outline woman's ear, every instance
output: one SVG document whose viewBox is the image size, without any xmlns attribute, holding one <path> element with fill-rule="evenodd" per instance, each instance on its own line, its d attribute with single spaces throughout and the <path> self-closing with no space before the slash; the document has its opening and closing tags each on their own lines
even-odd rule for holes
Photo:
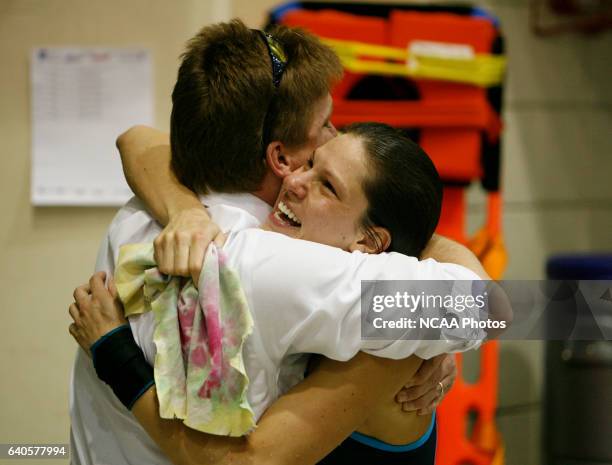
<svg viewBox="0 0 612 465">
<path fill-rule="evenodd" d="M 281 141 L 273 141 L 267 146 L 266 153 L 266 163 L 277 177 L 282 178 L 291 173 L 290 165 L 288 160 L 284 153 L 284 147 Z"/>
<path fill-rule="evenodd" d="M 360 251 L 365 253 L 376 254 L 383 252 L 388 249 L 391 243 L 391 234 L 386 228 L 376 226 L 370 227 L 368 232 L 362 231 L 361 233 L 353 243 L 349 245 L 349 251 Z"/>
</svg>

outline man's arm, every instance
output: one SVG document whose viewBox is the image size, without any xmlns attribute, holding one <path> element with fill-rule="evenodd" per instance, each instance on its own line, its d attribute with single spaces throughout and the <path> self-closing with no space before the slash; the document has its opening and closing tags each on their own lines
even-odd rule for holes
<svg viewBox="0 0 612 465">
<path fill-rule="evenodd" d="M 402 410 L 406 412 L 415 411 L 417 415 L 427 415 L 433 413 L 444 397 L 451 390 L 457 375 L 457 369 L 454 354 L 443 354 L 424 361 L 414 376 L 395 397 L 396 401 L 402 405 Z"/>
<path fill-rule="evenodd" d="M 399 361 L 380 359 L 360 353 L 347 364 L 323 360 L 309 377 L 272 405 L 260 420 L 257 429 L 247 437 L 233 438 L 204 434 L 186 427 L 181 421 L 160 419 L 155 387 L 151 388 L 135 402 L 132 412 L 151 437 L 176 465 L 239 464 L 260 465 L 312 465 L 322 458 L 362 424 L 377 406 L 391 398 L 408 378 L 412 377 L 421 364 L 421 360 L 415 357 Z M 126 322 L 112 283 L 109 291 L 103 285 L 104 273 L 98 273 L 92 277 L 89 284 L 75 290 L 76 303 L 70 306 L 70 313 L 74 321 L 70 328 L 70 332 L 83 349 L 87 350 L 104 335 Z M 97 357 L 108 357 L 109 352 L 101 352 L 98 347 Z"/>
<path fill-rule="evenodd" d="M 480 334 L 466 334 L 467 338 L 448 340 L 423 340 L 420 327 L 407 327 L 401 340 L 388 341 L 376 339 L 362 339 L 361 283 L 365 281 L 392 280 L 405 280 L 417 294 L 423 290 L 418 281 L 438 280 L 450 282 L 463 281 L 465 286 L 452 286 L 452 295 L 465 294 L 466 281 L 478 280 L 478 276 L 464 267 L 430 260 L 422 261 L 396 253 L 374 255 L 349 252 L 260 230 L 245 230 L 233 235 L 232 253 L 245 258 L 235 263 L 244 287 L 249 289 L 250 307 L 260 309 L 258 313 L 259 328 L 265 340 L 270 341 L 271 357 L 280 359 L 292 353 L 317 353 L 338 361 L 350 360 L 359 350 L 385 358 L 403 358 L 415 354 L 427 359 L 439 354 L 459 350 L 467 350 L 478 345 L 481 339 Z M 479 308 L 465 308 L 464 317 L 478 317 Z M 276 311 L 279 302 L 283 302 L 282 311 Z"/>
<path fill-rule="evenodd" d="M 167 134 L 145 126 L 135 126 L 127 131 L 118 138 L 117 145 L 120 151 L 125 175 L 130 187 L 146 204 L 160 223 L 165 224 L 169 219 L 170 223 L 155 240 L 155 256 L 161 271 L 168 274 L 190 276 L 197 282 L 206 248 L 214 231 L 207 234 L 207 229 L 211 225 L 208 216 L 199 201 L 195 202 L 195 195 L 179 183 L 170 168 L 170 158 L 169 139 Z M 419 375 L 412 380 L 411 389 L 402 391 L 401 401 L 406 411 L 418 409 L 420 414 L 431 413 L 440 399 L 439 382 L 443 383 L 446 393 L 455 379 L 456 369 L 452 356 L 441 356 L 425 362 L 419 371 Z M 445 363 L 440 364 L 441 358 L 445 358 Z"/>
<path fill-rule="evenodd" d="M 454 263 L 466 267 L 475 273 L 483 280 L 487 281 L 488 302 L 487 309 L 487 317 L 492 320 L 503 322 L 505 326 L 498 328 L 490 328 L 487 332 L 487 339 L 492 339 L 497 337 L 503 333 L 513 321 L 513 312 L 510 301 L 504 290 L 489 276 L 476 256 L 466 247 L 456 242 L 442 236 L 434 235 L 427 246 L 422 255 L 422 259 L 432 258 L 440 262 Z"/>
<path fill-rule="evenodd" d="M 152 438 L 176 465 L 240 464 L 259 465 L 313 465 L 334 449 L 345 438 L 358 428 L 381 402 L 392 397 L 401 387 L 407 376 L 414 374 L 420 364 L 420 359 L 414 357 L 400 361 L 386 360 L 360 353 L 353 359 L 345 364 L 324 359 L 313 373 L 274 403 L 261 418 L 256 429 L 249 436 L 241 438 L 231 438 L 209 435 L 187 428 L 179 420 L 164 420 L 159 418 L 159 407 L 153 387 L 134 404 L 133 414 Z"/>
<path fill-rule="evenodd" d="M 447 263 L 451 263 L 462 266 L 474 272 L 483 280 L 491 280 L 490 276 L 485 271 L 477 257 L 466 247 L 450 239 L 435 233 L 421 254 L 421 260 L 431 258 L 439 262 Z"/>
</svg>

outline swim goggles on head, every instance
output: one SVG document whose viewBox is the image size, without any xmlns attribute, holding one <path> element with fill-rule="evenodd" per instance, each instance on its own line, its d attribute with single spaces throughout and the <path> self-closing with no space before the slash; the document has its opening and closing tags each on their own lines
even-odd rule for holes
<svg viewBox="0 0 612 465">
<path fill-rule="evenodd" d="M 256 30 L 266 45 L 272 64 L 272 72 L 273 78 L 272 78 L 275 88 L 278 88 L 284 71 L 287 64 L 287 57 L 280 43 L 271 35 L 260 30 Z"/>
</svg>

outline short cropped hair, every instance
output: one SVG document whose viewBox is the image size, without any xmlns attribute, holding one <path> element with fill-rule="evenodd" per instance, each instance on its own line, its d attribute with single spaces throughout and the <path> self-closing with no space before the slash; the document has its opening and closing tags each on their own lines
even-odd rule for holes
<svg viewBox="0 0 612 465">
<path fill-rule="evenodd" d="M 172 167 L 179 180 L 189 188 L 199 193 L 205 193 L 211 190 L 226 192 L 247 192 L 259 189 L 265 173 L 265 145 L 272 140 L 279 140 L 289 147 L 298 147 L 307 142 L 315 102 L 325 96 L 342 75 L 342 68 L 336 54 L 311 34 L 299 29 L 278 26 L 269 31 L 282 46 L 288 61 L 278 89 L 273 84 L 271 59 L 260 32 L 248 28 L 238 19 L 230 22 L 211 25 L 203 28 L 188 44 L 182 59 L 172 97 L 171 131 Z M 264 141 L 264 121 L 268 112 L 268 119 L 270 140 Z"/>
</svg>

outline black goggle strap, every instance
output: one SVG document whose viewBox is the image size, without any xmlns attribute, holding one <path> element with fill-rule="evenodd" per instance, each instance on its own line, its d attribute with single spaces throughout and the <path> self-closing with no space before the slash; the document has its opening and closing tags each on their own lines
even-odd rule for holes
<svg viewBox="0 0 612 465">
<path fill-rule="evenodd" d="M 272 66 L 273 83 L 276 89 L 279 87 L 287 62 L 287 57 L 280 43 L 271 35 L 260 30 L 256 30 L 266 45 L 271 60 Z"/>
<path fill-rule="evenodd" d="M 259 30 L 254 30 L 262 39 L 267 49 L 272 65 L 272 81 L 275 89 L 278 89 L 287 63 L 287 57 L 283 48 L 279 42 L 271 35 Z M 265 160 L 267 146 L 271 138 L 273 117 L 271 109 L 273 108 L 277 97 L 277 92 L 274 92 L 266 110 L 262 131 L 263 156 Z"/>
</svg>

